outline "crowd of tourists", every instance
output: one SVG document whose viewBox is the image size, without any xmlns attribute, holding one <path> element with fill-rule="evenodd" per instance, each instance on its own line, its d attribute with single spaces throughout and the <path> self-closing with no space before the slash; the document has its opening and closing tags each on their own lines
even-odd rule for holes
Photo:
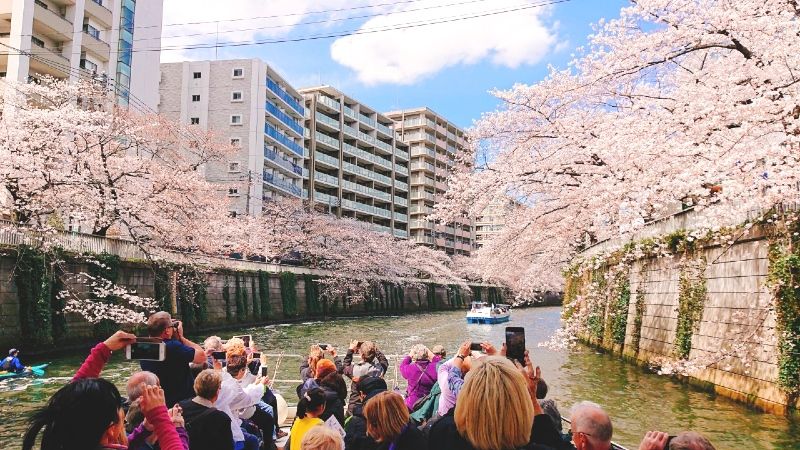
<svg viewBox="0 0 800 450">
<path fill-rule="evenodd" d="M 583 401 L 572 408 L 568 420 L 561 415 L 555 402 L 546 398 L 548 386 L 526 351 L 523 363 L 505 358 L 505 345 L 463 343 L 449 359 L 443 346 L 414 345 L 396 368 L 407 383 L 405 391 L 387 385 L 388 360 L 374 342 L 353 340 L 343 357 L 332 345 L 313 344 L 299 371 L 302 382 L 297 386 L 297 410 L 288 435 L 280 429 L 277 395 L 270 389 L 269 379 L 260 368 L 266 362 L 257 351 L 255 342 L 210 336 L 201 346 L 184 337 L 182 324 L 163 311 L 150 316 L 146 325 L 150 337 L 164 341 L 166 350 L 164 360 L 140 360 L 141 370 L 130 375 L 124 398 L 115 385 L 99 376 L 112 354 L 135 342 L 137 337 L 121 330 L 94 347 L 69 384 L 58 390 L 45 407 L 34 414 L 23 440 L 23 450 L 38 448 L 45 450 L 125 449 L 136 450 L 273 450 L 281 443 L 284 450 L 468 450 L 607 450 L 615 448 L 611 418 L 598 404 Z M 714 450 L 711 443 L 698 433 L 684 432 L 674 436 L 652 430 L 643 437 L 639 450 Z"/>
</svg>

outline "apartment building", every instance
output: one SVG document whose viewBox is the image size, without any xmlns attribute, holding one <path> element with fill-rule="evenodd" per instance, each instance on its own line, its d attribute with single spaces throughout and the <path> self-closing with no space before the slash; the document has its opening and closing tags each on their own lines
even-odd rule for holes
<svg viewBox="0 0 800 450">
<path fill-rule="evenodd" d="M 447 189 L 447 178 L 455 163 L 455 155 L 458 149 L 465 145 L 464 131 L 427 107 L 383 113 L 394 122 L 394 128 L 401 140 L 409 145 L 410 158 L 409 225 L 409 238 L 418 243 L 431 246 L 444 251 L 449 254 L 469 255 L 475 244 L 474 225 L 470 219 L 464 219 L 445 225 L 438 225 L 426 219 L 433 211 L 433 207 Z"/>
<path fill-rule="evenodd" d="M 0 75 L 16 82 L 26 82 L 48 75 L 61 79 L 76 80 L 81 77 L 91 77 L 108 82 L 115 91 L 120 104 L 134 106 L 138 109 L 155 111 L 158 101 L 158 73 L 160 54 L 163 0 L 127 0 L 2 0 L 0 4 Z"/>
<path fill-rule="evenodd" d="M 490 202 L 475 221 L 476 247 L 479 248 L 483 246 L 488 239 L 497 234 L 502 230 L 506 222 L 507 216 L 517 208 L 523 207 L 520 203 L 509 197 L 501 197 Z"/>
<path fill-rule="evenodd" d="M 304 193 L 316 209 L 330 212 L 336 216 L 353 218 L 372 224 L 372 229 L 401 238 L 408 238 L 408 193 L 409 159 L 408 146 L 397 138 L 391 127 L 392 120 L 366 105 L 329 86 L 321 86 L 299 90 L 305 96 L 307 132 L 305 146 L 309 157 L 306 162 L 308 177 L 304 182 Z"/>
<path fill-rule="evenodd" d="M 223 163 L 213 163 L 204 168 L 206 179 L 221 186 L 231 199 L 231 215 L 261 215 L 263 202 L 277 196 L 300 198 L 303 194 L 303 170 L 305 157 L 303 120 L 304 116 L 303 97 L 282 78 L 272 67 L 258 59 L 231 60 L 166 63 L 161 65 L 159 111 L 168 117 L 204 130 L 212 130 L 240 150 Z"/>
</svg>

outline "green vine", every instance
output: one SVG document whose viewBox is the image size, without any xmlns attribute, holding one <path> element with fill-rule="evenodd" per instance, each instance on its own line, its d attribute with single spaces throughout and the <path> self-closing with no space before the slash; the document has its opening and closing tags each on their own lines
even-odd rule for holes
<svg viewBox="0 0 800 450">
<path fill-rule="evenodd" d="M 769 249 L 769 259 L 770 263 L 768 280 L 773 288 L 776 296 L 775 311 L 777 317 L 776 332 L 778 339 L 778 384 L 789 393 L 790 400 L 789 404 L 794 404 L 800 394 L 800 287 L 800 254 L 788 250 L 778 243 L 773 243 Z M 797 242 L 792 242 L 792 247 L 797 248 Z"/>
<path fill-rule="evenodd" d="M 298 313 L 297 304 L 296 277 L 293 272 L 280 272 L 280 285 L 283 308 L 284 317 L 296 317 Z"/>
<path fill-rule="evenodd" d="M 705 259 L 698 259 L 696 265 L 687 264 L 682 268 L 679 279 L 678 310 L 677 324 L 674 346 L 677 358 L 688 359 L 692 346 L 692 337 L 699 327 L 707 295 L 706 283 L 704 274 L 705 270 Z"/>
<path fill-rule="evenodd" d="M 246 313 L 243 296 L 243 291 L 241 285 L 239 272 L 234 272 L 234 294 L 235 304 L 236 320 L 240 322 L 244 321 L 246 317 Z"/>
<path fill-rule="evenodd" d="M 303 274 L 304 282 L 304 286 L 306 302 L 306 309 L 308 314 L 318 314 L 322 313 L 322 308 L 319 296 L 318 286 L 315 280 L 315 277 L 309 274 Z"/>
<path fill-rule="evenodd" d="M 51 252 L 53 260 L 50 265 L 52 268 L 52 282 L 50 290 L 50 304 L 52 323 L 52 335 L 54 342 L 62 341 L 67 335 L 67 320 L 64 311 L 66 304 L 65 300 L 60 293 L 66 289 L 63 281 L 64 271 L 60 264 L 64 261 L 64 250 L 59 248 L 54 248 Z"/>
<path fill-rule="evenodd" d="M 598 343 L 602 343 L 605 332 L 605 311 L 607 304 L 605 293 L 607 283 L 603 271 L 597 270 L 592 275 L 592 284 L 597 295 L 602 296 L 602 298 L 590 303 L 591 307 L 587 319 L 587 327 L 591 337 L 598 341 Z"/>
<path fill-rule="evenodd" d="M 432 310 L 436 308 L 436 294 L 435 289 L 436 285 L 433 283 L 428 283 L 426 291 L 427 297 L 428 308 Z"/>
<path fill-rule="evenodd" d="M 51 285 L 47 259 L 44 254 L 28 246 L 20 245 L 17 249 L 17 261 L 14 273 L 14 280 L 19 301 L 20 334 L 25 337 L 26 341 L 36 345 L 52 344 L 52 334 Z"/>
<path fill-rule="evenodd" d="M 224 274 L 224 279 L 222 293 L 222 297 L 225 304 L 225 316 L 227 322 L 231 322 L 233 318 L 232 308 L 231 304 L 230 293 L 230 286 L 228 276 Z"/>
<path fill-rule="evenodd" d="M 645 271 L 643 269 L 640 273 L 639 281 L 637 286 L 635 300 L 635 312 L 633 325 L 633 329 L 631 333 L 631 345 L 635 354 L 638 354 L 640 346 L 643 318 L 645 311 L 645 306 L 644 275 Z"/>
<path fill-rule="evenodd" d="M 617 295 L 611 316 L 611 331 L 613 342 L 619 345 L 624 345 L 626 334 L 628 312 L 631 295 L 629 278 L 625 272 L 618 276 L 616 291 Z"/>
<path fill-rule="evenodd" d="M 473 301 L 476 302 L 481 302 L 482 300 L 482 287 L 480 286 L 472 286 L 471 288 L 473 292 Z"/>
<path fill-rule="evenodd" d="M 269 287 L 269 275 L 265 272 L 260 270 L 258 271 L 259 287 L 258 291 L 259 295 L 261 318 L 264 320 L 270 319 L 271 314 L 270 292 Z"/>
<path fill-rule="evenodd" d="M 252 304 L 252 315 L 253 319 L 257 320 L 262 318 L 260 310 L 261 303 L 259 295 L 259 291 L 257 290 L 256 283 L 256 277 L 251 277 L 251 282 Z"/>
</svg>

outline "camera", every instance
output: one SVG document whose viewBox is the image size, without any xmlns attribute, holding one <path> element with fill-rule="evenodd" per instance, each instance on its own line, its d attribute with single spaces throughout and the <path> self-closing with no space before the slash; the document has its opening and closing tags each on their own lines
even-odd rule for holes
<svg viewBox="0 0 800 450">
<path fill-rule="evenodd" d="M 172 320 L 171 324 L 170 325 L 171 327 L 176 329 L 176 331 L 179 327 L 180 323 L 178 320 Z"/>
</svg>

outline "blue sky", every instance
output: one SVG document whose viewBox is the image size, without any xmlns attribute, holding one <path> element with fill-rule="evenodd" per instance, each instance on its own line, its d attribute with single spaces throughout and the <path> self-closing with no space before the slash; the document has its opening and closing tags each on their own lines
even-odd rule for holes
<svg viewBox="0 0 800 450">
<path fill-rule="evenodd" d="M 496 109 L 499 102 L 487 92 L 494 88 L 507 88 L 516 83 L 534 83 L 546 76 L 548 64 L 565 68 L 575 48 L 586 43 L 586 36 L 592 32 L 591 24 L 602 18 L 616 18 L 625 0 L 573 0 L 553 5 L 541 5 L 549 0 L 408 0 L 392 3 L 385 0 L 201 0 L 165 0 L 165 24 L 207 23 L 186 25 L 168 25 L 164 27 L 162 45 L 166 47 L 214 43 L 220 30 L 219 42 L 243 42 L 300 38 L 322 34 L 341 34 L 353 30 L 367 31 L 383 27 L 399 27 L 432 21 L 445 22 L 440 24 L 328 39 L 204 50 L 164 51 L 161 60 L 208 59 L 220 59 L 258 57 L 273 65 L 295 88 L 327 83 L 380 111 L 421 106 L 428 106 L 461 127 L 467 127 L 484 112 Z"/>
</svg>

